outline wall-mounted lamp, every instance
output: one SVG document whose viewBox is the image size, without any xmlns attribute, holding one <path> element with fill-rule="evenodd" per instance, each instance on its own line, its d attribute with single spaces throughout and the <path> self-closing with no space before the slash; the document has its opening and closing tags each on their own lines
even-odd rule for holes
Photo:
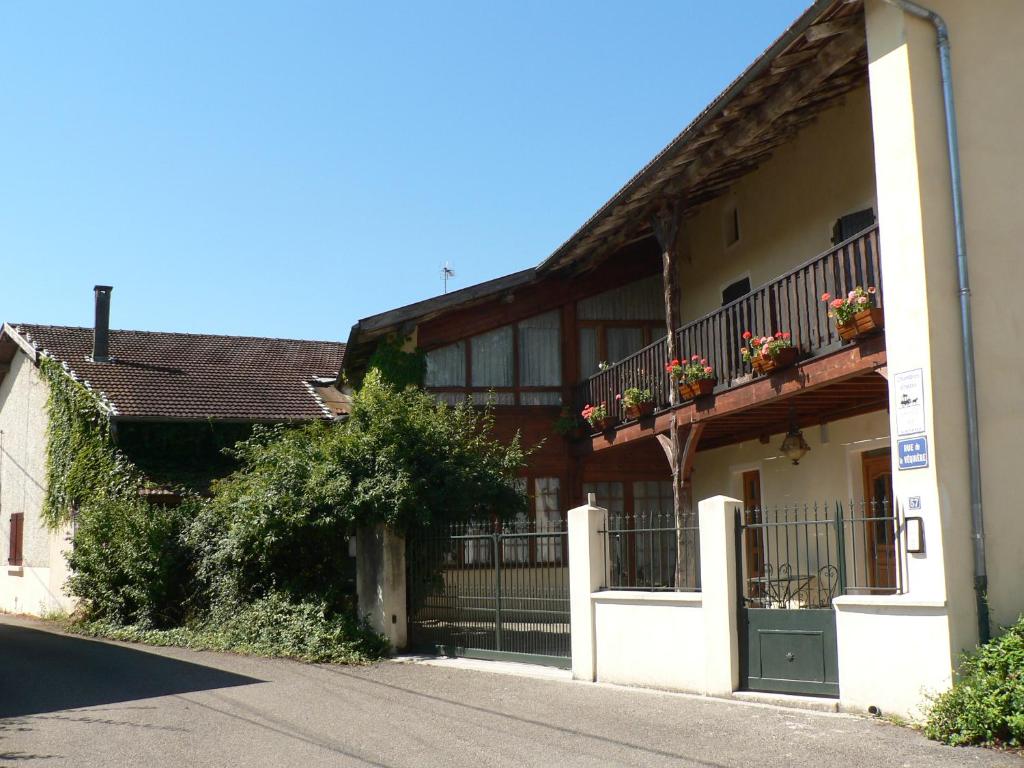
<svg viewBox="0 0 1024 768">
<path fill-rule="evenodd" d="M 789 459 L 791 460 L 793 465 L 798 465 L 801 458 L 810 451 L 810 447 L 804 438 L 802 433 L 794 424 L 790 429 L 780 447 L 781 452 Z"/>
</svg>

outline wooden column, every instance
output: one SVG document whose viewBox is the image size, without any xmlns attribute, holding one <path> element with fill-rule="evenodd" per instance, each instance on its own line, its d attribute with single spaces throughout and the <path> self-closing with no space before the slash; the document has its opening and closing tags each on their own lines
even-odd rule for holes
<svg viewBox="0 0 1024 768">
<path fill-rule="evenodd" d="M 694 523 L 691 478 L 693 459 L 704 426 L 700 423 L 692 424 L 686 433 L 686 442 L 682 444 L 682 433 L 674 417 L 670 425 L 669 435 L 658 436 L 671 468 L 673 493 L 673 511 L 677 531 L 676 544 L 677 551 L 675 581 L 677 586 L 685 582 L 687 573 L 695 567 L 697 552 L 696 537 L 683 529 Z M 678 310 L 679 294 L 677 275 L 677 260 L 681 213 L 677 205 L 663 207 L 652 219 L 652 229 L 662 251 L 663 282 L 667 339 L 667 355 L 670 360 L 680 357 L 681 352 L 677 349 L 675 333 L 679 326 Z M 678 402 L 678 390 L 671 386 L 669 394 L 670 405 L 675 406 Z"/>
</svg>

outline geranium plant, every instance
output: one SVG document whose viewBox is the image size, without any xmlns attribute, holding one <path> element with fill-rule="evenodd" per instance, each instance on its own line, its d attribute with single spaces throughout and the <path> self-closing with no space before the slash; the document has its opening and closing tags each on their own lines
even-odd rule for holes
<svg viewBox="0 0 1024 768">
<path fill-rule="evenodd" d="M 710 380 L 715 378 L 714 371 L 706 359 L 694 354 L 685 362 L 675 359 L 666 364 L 665 369 L 673 379 L 680 383 L 690 384 L 703 380 Z"/>
<path fill-rule="evenodd" d="M 791 333 L 778 331 L 771 336 L 755 336 L 748 330 L 741 335 L 746 344 L 742 351 L 742 356 L 745 361 L 750 362 L 760 359 L 777 357 L 783 350 L 792 348 Z"/>
<path fill-rule="evenodd" d="M 832 295 L 826 292 L 822 294 L 821 300 L 828 303 L 829 310 L 828 316 L 836 320 L 837 324 L 842 325 L 849 324 L 857 313 L 875 307 L 875 295 L 877 290 L 874 286 L 870 286 L 866 289 L 858 285 L 854 290 L 850 291 L 845 298 L 838 297 L 833 299 Z"/>
<path fill-rule="evenodd" d="M 581 414 L 582 418 L 587 421 L 593 428 L 608 420 L 609 414 L 606 402 L 602 401 L 600 404 L 594 405 L 588 404 L 582 409 Z"/>
<path fill-rule="evenodd" d="M 617 399 L 621 401 L 622 405 L 628 409 L 642 406 L 644 404 L 652 402 L 653 398 L 651 388 L 629 387 L 621 395 L 617 395 Z"/>
</svg>

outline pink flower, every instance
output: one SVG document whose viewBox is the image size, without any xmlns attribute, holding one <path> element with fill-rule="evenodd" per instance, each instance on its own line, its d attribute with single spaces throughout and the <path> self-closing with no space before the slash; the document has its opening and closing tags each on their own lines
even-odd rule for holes
<svg viewBox="0 0 1024 768">
<path fill-rule="evenodd" d="M 857 296 L 856 291 L 850 291 L 848 294 L 848 299 L 853 299 Z"/>
<path fill-rule="evenodd" d="M 699 357 L 700 356 L 695 354 L 691 356 L 691 361 L 695 362 L 696 361 L 700 359 Z"/>
<path fill-rule="evenodd" d="M 869 300 L 867 296 L 861 296 L 857 299 L 857 303 L 861 305 L 867 304 Z"/>
<path fill-rule="evenodd" d="M 834 309 L 840 308 L 845 304 L 844 300 L 840 299 L 836 299 L 832 301 L 830 306 Z"/>
<path fill-rule="evenodd" d="M 707 374 L 711 374 L 713 370 L 711 366 L 706 366 L 704 369 L 704 373 Z"/>
<path fill-rule="evenodd" d="M 701 358 L 700 363 L 705 366 L 707 365 L 707 360 L 703 358 Z"/>
<path fill-rule="evenodd" d="M 827 292 L 826 292 L 821 295 L 821 301 L 826 302 L 830 300 L 831 298 L 831 294 Z"/>
<path fill-rule="evenodd" d="M 748 330 L 742 334 L 742 338 L 745 340 L 749 340 L 752 336 L 751 332 Z"/>
<path fill-rule="evenodd" d="M 620 401 L 622 399 L 622 395 L 617 393 L 615 397 L 616 401 Z"/>
</svg>

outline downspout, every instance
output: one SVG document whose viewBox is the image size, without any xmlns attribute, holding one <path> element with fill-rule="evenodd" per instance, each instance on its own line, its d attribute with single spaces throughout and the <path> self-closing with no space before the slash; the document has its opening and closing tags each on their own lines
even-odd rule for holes
<svg viewBox="0 0 1024 768">
<path fill-rule="evenodd" d="M 940 15 L 909 0 L 884 0 L 914 16 L 931 22 L 936 30 L 945 118 L 946 137 L 949 160 L 961 321 L 965 402 L 967 418 L 972 534 L 974 569 L 974 588 L 976 596 L 979 643 L 986 643 L 991 636 L 987 597 L 988 586 L 982 501 L 981 465 L 970 287 L 969 283 L 960 162 L 952 77 L 948 28 Z"/>
</svg>

